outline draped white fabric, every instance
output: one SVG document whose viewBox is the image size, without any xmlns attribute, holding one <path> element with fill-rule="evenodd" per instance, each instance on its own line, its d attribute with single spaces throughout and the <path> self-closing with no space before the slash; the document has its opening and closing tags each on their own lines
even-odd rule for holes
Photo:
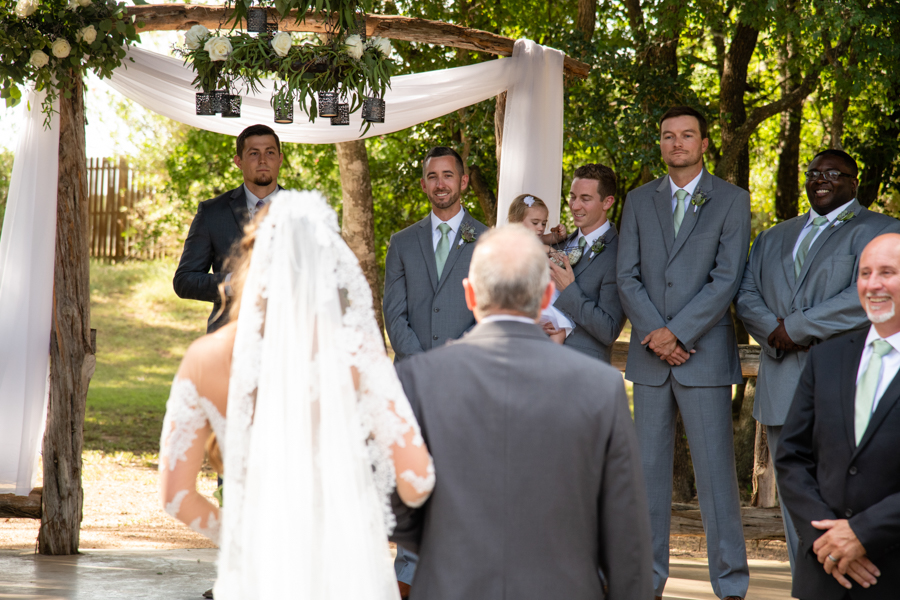
<svg viewBox="0 0 900 600">
<path fill-rule="evenodd" d="M 28 494 L 33 487 L 46 407 L 54 266 L 58 157 L 58 116 L 54 115 L 50 129 L 44 129 L 41 110 L 44 94 L 31 91 L 22 105 L 23 125 L 16 151 L 0 245 L 0 379 L 0 493 Z"/>
<path fill-rule="evenodd" d="M 41 415 L 44 404 L 52 293 L 55 214 L 58 138 L 55 120 L 51 131 L 43 131 L 39 99 L 32 99 L 17 151 L 0 248 L 0 391 L 0 486 L 15 485 L 17 493 L 27 493 L 31 488 L 42 423 Z M 499 177 L 497 223 L 504 224 L 511 199 L 525 192 L 541 197 L 549 206 L 551 224 L 558 223 L 562 161 L 563 89 L 563 53 L 525 40 L 516 41 L 513 57 L 468 66 L 395 77 L 386 96 L 386 123 L 372 126 L 366 138 L 401 130 L 508 91 Z M 285 142 L 333 143 L 360 138 L 360 113 L 352 114 L 350 127 L 331 126 L 328 118 L 309 123 L 296 105 L 293 125 L 275 124 L 269 102 L 272 86 L 266 83 L 257 96 L 244 94 L 241 119 L 195 115 L 193 71 L 179 60 L 133 47 L 125 64 L 115 71 L 108 85 L 148 109 L 190 126 L 235 136 L 249 124 L 268 123 Z"/>
</svg>

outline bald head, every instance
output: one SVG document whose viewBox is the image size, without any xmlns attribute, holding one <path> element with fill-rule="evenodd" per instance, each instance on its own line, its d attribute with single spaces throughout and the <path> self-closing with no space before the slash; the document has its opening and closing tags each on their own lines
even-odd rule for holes
<svg viewBox="0 0 900 600">
<path fill-rule="evenodd" d="M 470 307 L 479 319 L 495 313 L 518 314 L 534 318 L 539 316 L 550 279 L 547 257 L 542 246 L 533 232 L 520 225 L 508 225 L 487 232 L 481 236 L 474 250 L 467 279 L 464 283 Z"/>
<path fill-rule="evenodd" d="M 887 337 L 900 331 L 900 315 L 896 309 L 900 299 L 900 234 L 890 233 L 876 237 L 868 244 L 860 256 L 859 273 L 857 284 L 860 302 L 868 317 L 882 337 Z"/>
</svg>

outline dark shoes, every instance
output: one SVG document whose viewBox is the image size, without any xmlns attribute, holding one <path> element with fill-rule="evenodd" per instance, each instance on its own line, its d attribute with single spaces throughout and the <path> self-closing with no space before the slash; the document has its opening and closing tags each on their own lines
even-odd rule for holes
<svg viewBox="0 0 900 600">
<path fill-rule="evenodd" d="M 407 599 L 410 593 L 411 589 L 410 585 L 402 581 L 398 581 L 398 586 L 401 598 L 401 600 Z"/>
<path fill-rule="evenodd" d="M 212 600 L 213 598 L 213 590 L 212 588 L 205 591 L 202 595 L 202 597 L 208 599 Z"/>
</svg>

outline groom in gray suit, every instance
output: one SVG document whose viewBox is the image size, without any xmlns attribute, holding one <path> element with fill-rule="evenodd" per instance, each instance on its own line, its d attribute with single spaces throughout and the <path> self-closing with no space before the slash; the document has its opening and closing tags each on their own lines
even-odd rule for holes
<svg viewBox="0 0 900 600">
<path fill-rule="evenodd" d="M 391 237 L 386 259 L 383 304 L 385 326 L 397 362 L 458 338 L 475 324 L 474 316 L 466 304 L 462 283 L 468 272 L 475 240 L 486 228 L 461 207 L 461 194 L 467 189 L 468 181 L 462 158 L 449 147 L 435 147 L 428 152 L 423 160 L 421 186 L 433 208 L 427 217 Z M 399 548 L 395 564 L 401 595 L 405 596 L 413 579 L 417 560 L 414 554 Z"/>
<path fill-rule="evenodd" d="M 688 437 L 705 533 L 711 584 L 718 598 L 738 599 L 747 593 L 749 576 L 735 468 L 731 411 L 732 385 L 743 382 L 730 307 L 741 281 L 749 244 L 750 226 L 750 200 L 748 192 L 711 175 L 703 166 L 703 155 L 708 146 L 706 118 L 689 106 L 669 109 L 660 120 L 660 149 L 669 174 L 629 193 L 624 204 L 617 264 L 619 293 L 627 316 L 633 324 L 625 377 L 634 383 L 634 413 L 649 501 L 654 553 L 654 581 L 657 597 L 662 595 L 668 575 L 669 543 L 676 410 L 680 411 Z"/>
<path fill-rule="evenodd" d="M 479 324 L 461 339 L 398 364 L 398 373 L 434 460 L 437 484 L 428 502 L 414 511 L 394 501 L 398 522 L 393 539 L 419 552 L 421 559 L 412 588 L 412 600 L 496 600 L 595 599 L 644 600 L 652 596 L 650 532 L 637 443 L 621 376 L 613 367 L 550 341 L 536 322 L 553 295 L 546 256 L 533 233 L 516 224 L 485 233 L 475 249 L 464 294 Z"/>
<path fill-rule="evenodd" d="M 782 429 L 811 346 L 843 333 L 869 326 L 869 321 L 859 300 L 856 284 L 860 254 L 870 241 L 883 233 L 900 232 L 900 220 L 866 210 L 856 199 L 858 166 L 850 155 L 840 150 L 824 150 L 815 156 L 806 173 L 806 190 L 811 208 L 808 212 L 779 224 L 761 233 L 754 243 L 736 300 L 737 314 L 762 349 L 754 408 L 754 418 L 766 427 L 770 455 L 775 458 Z M 782 512 L 792 571 L 797 554 L 798 538 L 789 513 L 782 502 Z"/>
</svg>

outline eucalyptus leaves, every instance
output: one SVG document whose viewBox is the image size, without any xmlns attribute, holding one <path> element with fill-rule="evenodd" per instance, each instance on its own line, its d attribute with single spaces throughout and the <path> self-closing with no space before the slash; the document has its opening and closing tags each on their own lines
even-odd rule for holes
<svg viewBox="0 0 900 600">
<path fill-rule="evenodd" d="M 124 60 L 127 46 L 139 41 L 134 23 L 125 16 L 125 4 L 109 0 L 0 0 L 0 97 L 4 98 L 7 106 L 14 106 L 21 101 L 22 93 L 21 86 L 32 84 L 39 90 L 47 90 L 47 96 L 42 106 L 45 116 L 45 126 L 49 126 L 54 102 L 60 93 L 67 97 L 71 97 L 73 82 L 80 79 L 90 70 L 101 78 L 108 77 Z"/>
</svg>

